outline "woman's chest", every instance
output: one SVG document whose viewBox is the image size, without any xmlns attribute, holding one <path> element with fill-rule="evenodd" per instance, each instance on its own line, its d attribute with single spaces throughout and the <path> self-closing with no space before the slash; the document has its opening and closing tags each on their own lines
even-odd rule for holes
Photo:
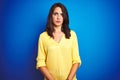
<svg viewBox="0 0 120 80">
<path fill-rule="evenodd" d="M 60 42 L 59 43 L 55 41 L 51 38 L 47 40 L 44 40 L 44 45 L 45 49 L 47 52 L 50 51 L 62 50 L 66 51 L 64 50 L 68 50 L 72 49 L 73 45 L 73 43 L 72 39 L 70 39 L 62 38 Z"/>
</svg>

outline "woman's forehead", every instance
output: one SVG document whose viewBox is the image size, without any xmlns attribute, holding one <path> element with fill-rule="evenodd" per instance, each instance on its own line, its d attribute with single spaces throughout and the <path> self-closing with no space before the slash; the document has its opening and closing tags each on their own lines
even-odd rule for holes
<svg viewBox="0 0 120 80">
<path fill-rule="evenodd" d="M 56 7 L 54 10 L 54 12 L 58 12 L 62 13 L 62 9 L 60 7 Z"/>
</svg>

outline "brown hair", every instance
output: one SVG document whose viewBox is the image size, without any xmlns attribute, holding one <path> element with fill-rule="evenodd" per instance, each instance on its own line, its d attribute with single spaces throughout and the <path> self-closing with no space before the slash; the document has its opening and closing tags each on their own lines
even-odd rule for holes
<svg viewBox="0 0 120 80">
<path fill-rule="evenodd" d="M 54 32 L 54 28 L 52 22 L 52 15 L 54 11 L 54 10 L 56 7 L 60 7 L 62 9 L 63 15 L 63 21 L 62 28 L 61 28 L 63 33 L 64 33 L 66 38 L 69 39 L 71 35 L 70 33 L 69 22 L 69 18 L 68 13 L 66 8 L 63 4 L 59 3 L 55 3 L 55 5 L 54 3 L 50 9 L 48 16 L 46 27 L 46 30 L 49 36 L 52 37 L 53 37 L 53 34 L 52 33 Z"/>
</svg>

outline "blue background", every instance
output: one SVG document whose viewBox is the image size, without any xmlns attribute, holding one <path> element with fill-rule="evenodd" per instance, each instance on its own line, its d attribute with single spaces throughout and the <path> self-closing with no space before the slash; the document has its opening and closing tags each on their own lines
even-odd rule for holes
<svg viewBox="0 0 120 80">
<path fill-rule="evenodd" d="M 78 80 L 120 80 L 120 7 L 119 9 L 120 2 L 116 0 L 78 0 L 80 1 L 66 0 L 40 0 L 4 0 L 0 2 L 0 80 L 42 80 L 43 78 L 42 74 L 35 68 L 36 62 L 37 50 L 39 34 L 43 31 L 44 31 L 48 13 L 50 8 L 53 3 L 57 2 L 61 2 L 67 7 L 69 15 L 70 23 L 70 28 L 76 32 L 78 37 L 79 48 L 81 57 L 82 63 L 81 67 L 79 68 L 77 72 L 77 76 Z"/>
</svg>

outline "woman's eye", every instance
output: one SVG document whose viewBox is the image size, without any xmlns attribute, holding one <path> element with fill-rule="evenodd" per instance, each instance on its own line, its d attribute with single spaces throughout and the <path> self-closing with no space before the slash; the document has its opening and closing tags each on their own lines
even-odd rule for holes
<svg viewBox="0 0 120 80">
<path fill-rule="evenodd" d="M 63 16 L 63 13 L 58 13 L 56 12 L 52 14 L 55 16 L 59 15 Z"/>
<path fill-rule="evenodd" d="M 58 15 L 58 13 L 53 13 L 54 15 Z"/>
<path fill-rule="evenodd" d="M 63 16 L 63 13 L 61 13 L 61 16 Z"/>
</svg>

